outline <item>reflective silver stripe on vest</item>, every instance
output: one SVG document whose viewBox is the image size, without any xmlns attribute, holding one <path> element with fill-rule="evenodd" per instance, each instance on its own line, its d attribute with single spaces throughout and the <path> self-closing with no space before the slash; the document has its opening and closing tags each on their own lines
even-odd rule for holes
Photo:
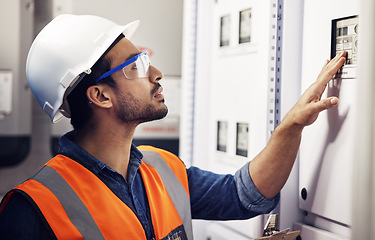
<svg viewBox="0 0 375 240">
<path fill-rule="evenodd" d="M 59 173 L 53 168 L 46 165 L 31 179 L 33 179 L 39 182 L 49 189 L 57 198 L 59 200 L 67 214 L 70 220 L 77 229 L 80 232 L 84 239 L 104 239 L 104 238 L 94 220 L 86 207 L 79 197 L 75 192 Z"/>
<path fill-rule="evenodd" d="M 148 150 L 141 150 L 144 157 L 142 160 L 147 164 L 155 168 L 160 176 L 167 191 L 181 219 L 186 232 L 187 236 L 189 240 L 193 240 L 192 223 L 191 218 L 190 199 L 185 189 L 177 177 L 172 170 L 161 156 L 157 152 Z"/>
</svg>

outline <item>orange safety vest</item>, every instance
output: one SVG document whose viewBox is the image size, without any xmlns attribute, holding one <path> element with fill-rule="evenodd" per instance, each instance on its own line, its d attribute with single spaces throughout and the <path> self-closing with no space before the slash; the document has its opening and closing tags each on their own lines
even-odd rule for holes
<svg viewBox="0 0 375 240">
<path fill-rule="evenodd" d="M 130 208 L 115 195 L 96 175 L 75 161 L 63 155 L 58 155 L 52 159 L 32 178 L 10 191 L 5 197 L 0 208 L 0 213 L 9 200 L 12 193 L 16 191 L 21 191 L 29 195 L 39 208 L 55 235 L 59 239 L 147 239 L 144 230 L 137 217 Z M 193 239 L 192 235 L 190 205 L 188 182 L 185 165 L 179 158 L 169 152 L 151 147 L 139 147 L 144 156 L 142 163 L 139 168 L 144 184 L 149 203 L 152 221 L 156 239 Z"/>
</svg>

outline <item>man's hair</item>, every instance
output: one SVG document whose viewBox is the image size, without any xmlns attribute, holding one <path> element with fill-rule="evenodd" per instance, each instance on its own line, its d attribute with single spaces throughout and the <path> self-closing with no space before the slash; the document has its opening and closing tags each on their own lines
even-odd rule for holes
<svg viewBox="0 0 375 240">
<path fill-rule="evenodd" d="M 68 96 L 67 98 L 70 110 L 71 118 L 71 123 L 75 130 L 81 130 L 90 125 L 89 122 L 92 116 L 92 108 L 88 105 L 90 104 L 86 93 L 87 89 L 91 86 L 96 85 L 96 79 L 101 75 L 110 69 L 111 63 L 110 59 L 106 57 L 102 57 L 102 58 L 98 60 L 92 68 L 91 74 L 86 75 Z M 100 81 L 101 84 L 107 84 L 112 87 L 116 86 L 115 82 L 111 76 L 108 76 Z"/>
<path fill-rule="evenodd" d="M 86 75 L 78 84 L 71 93 L 67 96 L 67 100 L 69 105 L 71 117 L 71 123 L 76 131 L 82 130 L 91 126 L 90 119 L 92 119 L 92 109 L 86 94 L 87 89 L 91 86 L 96 85 L 96 79 L 106 72 L 110 70 L 111 66 L 111 61 L 106 55 L 113 47 L 117 42 L 121 40 L 124 36 L 122 33 L 112 44 L 102 56 L 94 65 L 91 69 L 91 73 Z M 112 77 L 109 76 L 100 80 L 100 84 L 106 84 L 114 89 L 116 88 L 116 84 Z"/>
</svg>

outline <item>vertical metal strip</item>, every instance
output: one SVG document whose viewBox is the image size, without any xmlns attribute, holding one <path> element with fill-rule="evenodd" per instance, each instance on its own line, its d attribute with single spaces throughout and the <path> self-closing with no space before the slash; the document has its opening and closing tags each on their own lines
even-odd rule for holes
<svg viewBox="0 0 375 240">
<path fill-rule="evenodd" d="M 269 70 L 268 93 L 268 101 L 267 124 L 267 142 L 273 133 L 274 129 L 279 125 L 280 121 L 280 97 L 281 75 L 282 41 L 282 26 L 283 0 L 271 0 L 270 13 L 270 31 L 269 54 Z M 271 213 L 280 213 L 280 205 L 276 205 L 278 206 Z"/>
<path fill-rule="evenodd" d="M 191 115 L 192 113 L 191 126 L 191 152 L 191 156 L 190 165 L 193 165 L 194 159 L 194 143 L 195 115 L 195 102 L 196 93 L 195 95 L 196 89 L 196 74 L 197 50 L 197 32 L 198 12 L 198 0 L 195 0 L 195 19 L 193 33 L 193 40 L 194 44 L 193 48 L 194 50 L 192 58 L 193 62 L 192 71 L 193 73 L 192 78 L 192 97 L 193 95 L 192 102 L 192 110 Z"/>
<path fill-rule="evenodd" d="M 280 121 L 280 97 L 281 75 L 281 68 L 282 46 L 282 20 L 283 4 L 283 0 L 271 0 L 270 15 L 271 16 L 270 23 L 269 61 L 269 70 L 268 93 L 268 102 L 267 125 L 267 139 L 270 138 L 275 128 L 279 125 Z"/>
<path fill-rule="evenodd" d="M 192 1 L 184 1 L 184 16 L 183 45 L 182 80 L 182 97 L 181 116 L 180 147 L 179 156 L 183 158 L 185 163 L 192 166 L 194 149 L 194 137 L 195 105 L 195 93 L 196 71 L 196 58 L 197 36 L 197 22 L 198 14 L 197 16 L 198 0 L 194 0 Z"/>
</svg>

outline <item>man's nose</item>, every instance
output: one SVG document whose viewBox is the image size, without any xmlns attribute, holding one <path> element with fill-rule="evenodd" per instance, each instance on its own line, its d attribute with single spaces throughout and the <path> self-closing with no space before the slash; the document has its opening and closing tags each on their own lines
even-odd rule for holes
<svg viewBox="0 0 375 240">
<path fill-rule="evenodd" d="M 163 73 L 160 71 L 155 67 L 151 65 L 150 64 L 149 71 L 149 78 L 151 82 L 156 82 L 160 81 L 163 77 Z"/>
</svg>

